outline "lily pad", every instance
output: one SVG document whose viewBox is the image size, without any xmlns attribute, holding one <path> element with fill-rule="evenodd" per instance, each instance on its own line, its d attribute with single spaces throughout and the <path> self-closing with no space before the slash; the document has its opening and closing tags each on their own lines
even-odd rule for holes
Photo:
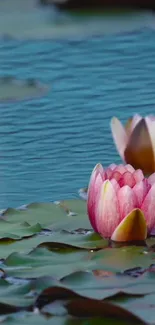
<svg viewBox="0 0 155 325">
<path fill-rule="evenodd" d="M 29 255 L 25 255 L 14 253 L 12 254 L 5 260 L 4 269 L 8 276 L 18 276 L 24 278 L 37 278 L 41 276 L 51 276 L 55 278 L 55 279 L 59 279 L 64 276 L 72 272 L 83 269 L 92 268 L 94 262 L 88 261 L 88 252 L 84 251 L 77 251 L 69 252 L 65 254 L 58 252 L 51 252 L 43 248 L 39 248 L 33 251 Z"/>
<path fill-rule="evenodd" d="M 25 1 L 15 0 L 6 0 L 0 2 L 0 36 L 7 40 L 14 38 L 23 39 L 40 39 L 78 37 L 88 36 L 93 34 L 97 34 L 101 35 L 131 31 L 150 26 L 154 24 L 154 19 L 150 13 L 132 12 L 127 12 L 123 14 L 114 15 L 110 13 L 106 13 L 99 16 L 98 14 L 94 15 L 93 19 L 87 15 L 81 16 L 75 16 L 68 14 L 61 13 L 54 9 L 54 7 L 43 7 L 36 4 L 36 0 L 29 0 Z"/>
<path fill-rule="evenodd" d="M 13 77 L 8 75 L 0 78 L 0 101 L 14 101 L 23 100 L 31 98 L 33 98 L 44 95 L 48 89 L 48 87 L 39 83 L 39 82 L 33 79 L 21 80 L 19 80 Z"/>
<path fill-rule="evenodd" d="M 41 277 L 36 280 L 28 280 L 27 283 L 20 283 L 20 286 L 18 283 L 12 284 L 10 284 L 7 280 L 3 279 L 0 279 L 0 303 L 10 304 L 11 305 L 23 307 L 31 306 L 35 301 L 36 300 L 36 296 L 41 293 L 41 291 L 50 286 L 54 285 L 58 285 L 57 281 L 56 281 L 51 277 Z"/>
<path fill-rule="evenodd" d="M 83 229 L 92 230 L 86 211 L 86 203 L 82 200 L 70 200 L 68 201 L 59 202 L 53 203 L 34 203 L 27 205 L 26 209 L 16 210 L 18 209 L 7 209 L 2 213 L 2 217 L 9 221 L 16 223 L 17 222 L 27 222 L 31 224 L 37 222 L 41 224 L 42 228 L 49 229 L 56 231 L 63 231 L 61 230 L 72 231 L 79 229 Z"/>
<path fill-rule="evenodd" d="M 40 232 L 41 230 L 42 229 L 40 224 L 39 223 L 33 224 L 30 225 L 30 224 L 26 222 L 22 223 L 11 223 L 11 222 L 0 219 L 0 239 L 10 239 L 19 240 L 19 239 L 32 236 Z"/>
<path fill-rule="evenodd" d="M 119 301 L 115 300 L 115 304 L 123 307 L 132 312 L 139 317 L 141 317 L 145 323 L 146 324 L 153 324 L 154 322 L 154 317 L 155 299 L 155 294 L 151 294 L 144 297 L 140 297 L 129 301 Z"/>
<path fill-rule="evenodd" d="M 146 251 L 148 250 L 144 247 L 139 247 L 133 246 L 129 247 L 125 246 L 127 247 L 119 248 L 107 249 L 101 250 L 91 255 L 91 259 L 96 261 L 96 263 L 100 264 L 101 269 L 104 268 L 105 270 L 105 264 L 108 269 L 116 272 L 123 271 L 129 268 L 140 267 L 148 267 L 153 263 L 155 255 L 153 253 Z"/>
<path fill-rule="evenodd" d="M 129 250 L 118 249 L 114 251 L 114 255 L 112 249 L 105 249 L 98 252 L 86 251 L 86 250 L 58 249 L 57 241 L 54 247 L 51 246 L 52 252 L 40 247 L 32 251 L 27 255 L 19 253 L 13 253 L 7 257 L 1 266 L 8 276 L 27 278 L 43 276 L 52 276 L 57 279 L 61 279 L 68 275 L 68 279 L 79 283 L 82 281 L 83 286 L 85 289 L 85 285 L 90 278 L 90 274 L 85 274 L 86 279 L 83 281 L 83 276 L 77 279 L 77 276 L 71 277 L 70 276 L 73 272 L 82 271 L 88 271 L 93 273 L 97 282 L 101 279 L 105 289 L 120 288 L 127 284 L 127 287 L 130 282 L 137 286 L 141 282 L 127 273 L 123 272 L 128 266 L 132 267 L 138 265 L 144 268 L 149 268 L 154 258 L 154 254 L 150 253 L 146 256 L 143 252 L 143 250 L 137 250 L 133 248 Z M 155 278 L 148 276 L 143 278 L 144 292 L 146 292 L 146 285 L 152 284 Z M 49 247 L 50 242 L 42 245 Z M 151 286 L 149 292 L 153 290 Z M 93 281 L 91 281 L 91 286 L 93 285 Z M 124 263 L 128 260 L 128 264 Z M 105 284 L 103 283 L 105 278 Z M 139 294 L 139 287 L 138 292 Z"/>
<path fill-rule="evenodd" d="M 109 325 L 130 325 L 130 322 L 127 322 L 127 320 L 123 321 L 122 320 L 110 319 L 96 317 L 90 318 L 77 318 L 69 316 L 50 316 L 47 312 L 47 317 L 46 317 L 38 312 L 39 313 L 27 313 L 17 314 L 6 316 L 2 316 L 1 320 L 5 323 L 3 324 L 17 325 L 21 325 L 21 323 L 24 325 L 32 325 L 36 324 L 41 325 L 48 325 L 50 321 L 50 325 L 107 325 L 107 321 Z"/>
<path fill-rule="evenodd" d="M 80 296 L 73 291 L 62 287 L 50 287 L 52 288 L 45 289 L 37 299 L 35 304 L 38 308 L 42 310 L 46 305 L 51 305 L 52 313 L 53 315 L 53 310 L 52 305 L 55 300 L 60 301 L 61 305 L 67 310 L 69 314 L 73 316 L 90 317 L 114 317 L 117 319 L 122 319 L 126 320 L 127 319 L 132 322 L 136 322 L 139 324 L 145 324 L 142 318 L 137 316 L 130 312 L 126 309 L 116 305 L 109 302 L 104 302 L 100 300 L 94 299 L 88 299 L 84 296 Z M 50 309 L 48 307 L 48 314 Z"/>
<path fill-rule="evenodd" d="M 1 211 L 0 226 L 0 264 L 1 268 L 0 291 L 0 312 L 3 322 L 9 323 L 22 322 L 21 313 L 25 323 L 36 319 L 40 322 L 50 316 L 55 324 L 85 324 L 88 319 L 88 324 L 125 324 L 133 322 L 137 324 L 146 324 L 146 311 L 141 316 L 139 307 L 132 310 L 132 301 L 155 295 L 155 289 L 154 282 L 155 274 L 153 265 L 155 256 L 153 239 L 148 239 L 146 244 L 140 242 L 141 246 L 113 245 L 93 232 L 87 215 L 86 204 L 85 200 L 70 200 L 52 203 L 32 203 L 27 206 L 16 209 L 11 208 Z M 150 325 L 153 318 L 149 305 L 148 308 L 150 315 Z M 16 313 L 8 318 L 5 314 Z M 34 311 L 33 316 L 29 315 Z"/>
</svg>

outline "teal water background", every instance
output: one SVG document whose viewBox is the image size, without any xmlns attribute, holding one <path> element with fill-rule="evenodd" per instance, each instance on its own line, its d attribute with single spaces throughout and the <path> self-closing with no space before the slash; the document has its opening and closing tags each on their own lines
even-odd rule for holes
<svg viewBox="0 0 155 325">
<path fill-rule="evenodd" d="M 141 28 L 140 30 L 114 35 L 80 37 L 76 39 L 30 40 L 0 40 L 0 75 L 13 75 L 22 79 L 33 77 L 50 86 L 49 92 L 40 98 L 30 100 L 8 103 L 0 102 L 0 207 L 5 208 L 9 206 L 14 207 L 36 201 L 48 201 L 78 197 L 78 188 L 86 186 L 92 169 L 97 162 L 102 162 L 104 167 L 113 162 L 121 162 L 113 143 L 109 123 L 112 116 L 118 116 L 123 122 L 134 113 L 146 114 L 155 113 L 155 30 L 148 28 Z"/>
</svg>

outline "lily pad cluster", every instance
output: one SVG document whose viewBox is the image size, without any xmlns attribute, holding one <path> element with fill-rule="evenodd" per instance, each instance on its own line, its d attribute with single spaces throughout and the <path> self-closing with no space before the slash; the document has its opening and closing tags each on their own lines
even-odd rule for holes
<svg viewBox="0 0 155 325">
<path fill-rule="evenodd" d="M 29 39 L 33 40 L 40 39 L 57 39 L 77 37 L 83 37 L 83 35 L 87 36 L 96 34 L 101 35 L 117 33 L 138 30 L 139 28 L 152 27 L 154 20 L 151 13 L 146 12 L 143 13 L 131 10 L 119 10 L 111 12 L 98 10 L 98 12 L 93 12 L 93 21 L 91 20 L 92 14 L 84 10 L 84 13 L 74 12 L 69 13 L 59 12 L 56 6 L 41 6 L 38 0 L 28 0 L 24 1 L 18 0 L 6 0 L 4 1 L 0 1 L 0 37 L 5 41 L 12 41 L 12 39 L 25 40 Z M 60 5 L 60 0 L 54 2 L 56 3 Z M 43 1 L 48 4 L 47 0 Z"/>
<path fill-rule="evenodd" d="M 27 206 L 16 209 L 11 208 L 1 211 L 0 226 L 0 322 L 6 324 L 29 324 L 33 323 L 44 324 L 48 323 L 53 324 L 76 325 L 93 324 L 152 324 L 155 319 L 154 313 L 155 303 L 155 241 L 153 237 L 149 238 L 138 246 L 122 246 L 111 242 L 94 233 L 87 217 L 85 201 L 79 199 L 52 203 L 33 203 Z"/>
</svg>

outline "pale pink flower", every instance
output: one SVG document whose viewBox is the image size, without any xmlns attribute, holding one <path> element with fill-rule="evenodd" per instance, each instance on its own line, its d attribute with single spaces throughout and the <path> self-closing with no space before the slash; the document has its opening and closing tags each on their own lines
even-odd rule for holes
<svg viewBox="0 0 155 325">
<path fill-rule="evenodd" d="M 144 178 L 143 172 L 140 170 L 136 170 L 130 165 L 119 165 L 111 164 L 105 171 L 101 164 L 97 164 L 93 170 L 90 179 L 87 196 L 87 209 L 90 222 L 94 230 L 105 238 L 110 238 L 115 241 L 121 241 L 144 240 L 151 232 L 155 226 L 155 174 L 152 174 L 148 179 Z"/>
<path fill-rule="evenodd" d="M 151 116 L 148 116 L 144 118 L 137 114 L 132 117 L 134 118 L 129 119 L 126 125 L 124 127 L 122 124 L 116 117 L 113 117 L 111 121 L 111 128 L 115 144 L 120 155 L 124 161 L 132 165 L 136 169 L 141 168 L 146 175 L 153 173 L 155 170 L 155 117 Z"/>
</svg>

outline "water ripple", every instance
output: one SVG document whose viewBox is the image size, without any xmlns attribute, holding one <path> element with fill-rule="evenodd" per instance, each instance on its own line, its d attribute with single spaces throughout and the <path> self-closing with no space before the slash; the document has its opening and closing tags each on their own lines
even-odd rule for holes
<svg viewBox="0 0 155 325">
<path fill-rule="evenodd" d="M 48 201 L 76 197 L 79 188 L 86 186 L 92 168 L 98 162 L 102 162 L 105 166 L 114 161 L 119 163 L 120 159 L 117 154 L 112 140 L 109 123 L 112 116 L 116 115 L 124 121 L 135 112 L 144 114 L 154 113 L 155 101 L 155 65 L 154 61 L 155 45 L 155 31 L 147 29 L 127 34 L 95 37 L 80 40 L 25 41 L 0 41 L 0 75 L 10 75 L 11 73 L 22 80 L 33 77 L 50 86 L 50 90 L 48 94 L 40 99 L 36 99 L 15 103 L 0 103 L 1 118 L 0 123 L 0 177 L 1 181 L 0 194 L 0 207 L 17 206 L 34 201 Z"/>
</svg>

